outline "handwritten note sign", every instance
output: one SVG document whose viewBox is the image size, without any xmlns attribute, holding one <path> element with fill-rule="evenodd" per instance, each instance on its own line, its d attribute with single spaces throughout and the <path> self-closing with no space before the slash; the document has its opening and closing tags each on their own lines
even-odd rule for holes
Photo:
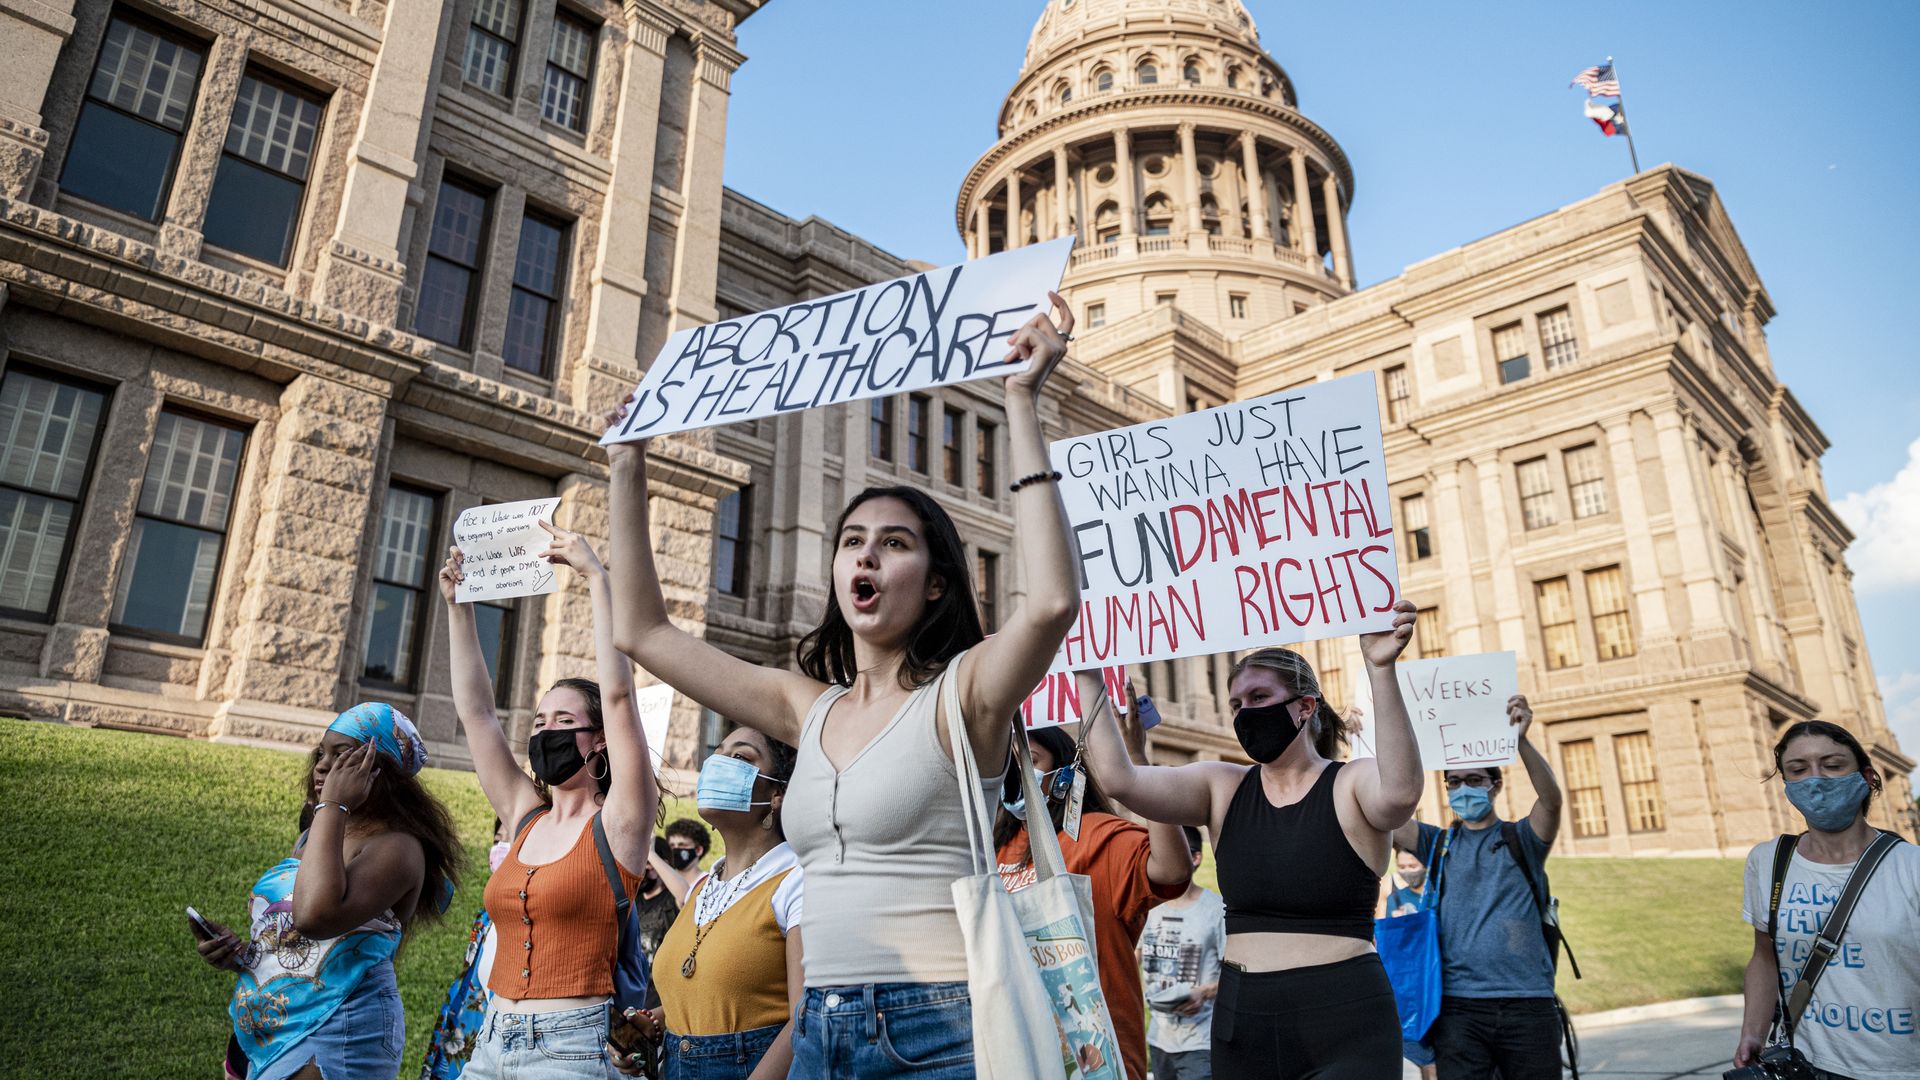
<svg viewBox="0 0 1920 1080">
<path fill-rule="evenodd" d="M 637 689 L 633 697 L 656 773 L 665 766 L 665 751 L 675 693 L 672 686 L 663 683 Z"/>
<path fill-rule="evenodd" d="M 1027 727 L 1033 729 L 1080 722 L 1083 718 L 1077 682 L 1072 672 L 1054 672 L 1047 675 L 1020 708 Z M 1117 715 L 1126 715 L 1130 705 L 1125 690 L 1128 670 L 1124 667 L 1108 667 L 1101 671 L 1109 701 L 1113 704 Z"/>
<path fill-rule="evenodd" d="M 793 305 L 674 333 L 646 371 L 627 417 L 602 437 L 603 445 L 1023 371 L 1026 362 L 1003 363 L 1012 333 L 1047 305 L 1046 293 L 1059 285 L 1074 240 L 1068 237 Z"/>
<path fill-rule="evenodd" d="M 1422 766 L 1433 771 L 1508 764 L 1517 757 L 1517 736 L 1506 710 L 1508 700 L 1518 692 L 1516 655 L 1513 651 L 1407 661 L 1397 664 L 1395 670 L 1421 752 Z M 1364 674 L 1356 677 L 1354 701 L 1362 716 L 1356 752 L 1368 757 L 1373 754 L 1373 706 L 1370 687 Z"/>
<path fill-rule="evenodd" d="M 1056 660 L 1056 671 L 1200 655 L 1389 629 L 1399 592 L 1393 528 L 1373 375 L 1369 373 L 1315 384 L 1217 408 L 1052 443 L 1051 454 L 1079 551 L 1083 607 Z"/>
<path fill-rule="evenodd" d="M 554 566 L 539 556 L 548 547 L 549 535 L 538 526 L 541 521 L 550 523 L 559 498 L 535 500 L 473 507 L 460 514 L 453 528 L 454 539 L 463 556 L 464 579 L 456 589 L 456 600 L 461 603 L 548 594 L 558 589 Z"/>
</svg>

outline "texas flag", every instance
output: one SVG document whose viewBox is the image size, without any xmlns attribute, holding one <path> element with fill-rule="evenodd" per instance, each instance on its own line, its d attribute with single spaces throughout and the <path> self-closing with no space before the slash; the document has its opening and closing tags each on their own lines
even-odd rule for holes
<svg viewBox="0 0 1920 1080">
<path fill-rule="evenodd" d="M 1618 104 L 1602 104 L 1589 97 L 1584 106 L 1585 115 L 1596 123 L 1605 136 L 1626 135 L 1627 126 L 1622 109 Z"/>
</svg>

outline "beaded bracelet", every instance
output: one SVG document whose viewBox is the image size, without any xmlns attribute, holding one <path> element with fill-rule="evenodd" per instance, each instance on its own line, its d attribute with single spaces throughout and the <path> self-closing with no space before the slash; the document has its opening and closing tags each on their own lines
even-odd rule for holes
<svg viewBox="0 0 1920 1080">
<path fill-rule="evenodd" d="M 1056 482 L 1062 480 L 1062 473 L 1056 470 L 1040 472 L 1020 479 L 1012 483 L 1009 488 L 1010 492 L 1017 493 L 1022 487 L 1045 481 Z"/>
</svg>

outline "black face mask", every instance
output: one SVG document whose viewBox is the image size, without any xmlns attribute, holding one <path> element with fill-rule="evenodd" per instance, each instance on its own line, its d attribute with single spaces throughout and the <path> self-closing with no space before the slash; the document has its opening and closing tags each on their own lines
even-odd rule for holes
<svg viewBox="0 0 1920 1080">
<path fill-rule="evenodd" d="M 697 862 L 698 854 L 697 850 L 692 848 L 672 848 L 668 857 L 669 863 L 676 869 L 683 870 Z"/>
<path fill-rule="evenodd" d="M 1296 724 L 1288 711 L 1288 706 L 1298 699 L 1298 695 L 1283 702 L 1255 707 L 1245 707 L 1235 712 L 1234 727 L 1238 740 L 1249 757 L 1260 764 L 1270 763 L 1282 755 L 1300 732 L 1301 725 Z"/>
<path fill-rule="evenodd" d="M 529 739 L 528 756 L 530 765 L 536 777 L 551 787 L 560 785 L 577 773 L 585 765 L 585 759 L 578 748 L 576 736 L 582 728 L 562 728 L 536 732 Z"/>
</svg>

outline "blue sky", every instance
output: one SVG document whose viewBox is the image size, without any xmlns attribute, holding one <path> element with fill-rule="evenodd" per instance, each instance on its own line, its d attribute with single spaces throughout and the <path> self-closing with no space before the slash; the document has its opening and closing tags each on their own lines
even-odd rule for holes
<svg viewBox="0 0 1920 1080">
<path fill-rule="evenodd" d="M 1920 757 L 1920 621 L 1905 616 L 1920 600 L 1920 559 L 1907 558 L 1905 538 L 1920 531 L 1920 360 L 1912 332 L 1913 254 L 1920 249 L 1920 146 L 1912 129 L 1912 43 L 1920 39 L 1920 4 L 1617 3 L 1598 8 L 1528 4 L 1306 4 L 1248 0 L 1266 48 L 1292 76 L 1303 111 L 1339 139 L 1353 163 L 1357 188 L 1349 226 L 1361 286 L 1396 275 L 1406 265 L 1582 198 L 1629 173 L 1625 140 L 1603 138 L 1580 113 L 1581 95 L 1565 85 L 1580 68 L 1616 56 L 1643 167 L 1671 161 L 1714 180 L 1780 313 L 1767 328 L 1777 371 L 1835 443 L 1823 461 L 1829 494 L 1862 537 L 1850 555 L 1874 664 L 1907 753 Z M 967 169 L 994 141 L 996 112 L 1018 73 L 1039 0 L 775 0 L 740 29 L 748 61 L 733 83 L 725 175 L 729 185 L 794 217 L 817 214 L 899 255 L 945 264 L 965 257 L 954 227 L 954 197 Z"/>
</svg>

